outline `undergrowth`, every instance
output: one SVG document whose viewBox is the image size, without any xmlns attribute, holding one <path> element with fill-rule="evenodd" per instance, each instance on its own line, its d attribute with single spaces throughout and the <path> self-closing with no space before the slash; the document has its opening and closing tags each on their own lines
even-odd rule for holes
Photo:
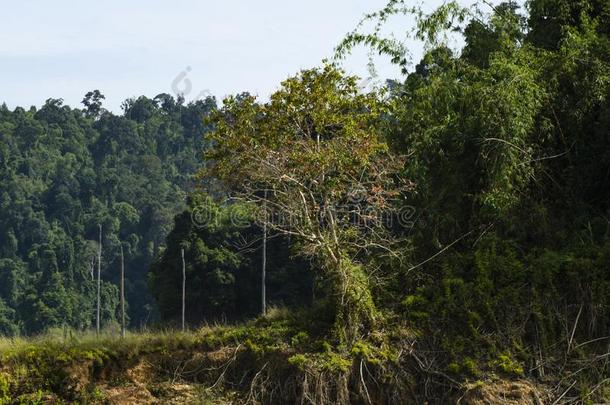
<svg viewBox="0 0 610 405">
<path fill-rule="evenodd" d="M 397 324 L 380 328 L 348 346 L 333 340 L 322 332 L 327 319 L 315 311 L 306 313 L 275 309 L 267 316 L 243 324 L 207 326 L 185 332 L 165 331 L 130 333 L 123 339 L 113 334 L 76 333 L 56 330 L 36 338 L 0 338 L 0 404 L 77 403 L 106 403 L 116 401 L 117 395 L 126 403 L 136 402 L 135 394 L 152 401 L 186 403 L 308 403 L 312 404 L 359 403 L 451 403 L 462 397 L 462 403 L 477 403 L 475 399 L 501 397 L 517 386 L 527 398 L 545 398 L 543 386 L 526 381 L 528 371 L 514 354 L 502 351 L 490 359 L 462 356 L 444 364 L 434 352 L 425 349 L 421 333 Z M 597 395 L 604 395 L 605 386 L 600 386 Z"/>
</svg>

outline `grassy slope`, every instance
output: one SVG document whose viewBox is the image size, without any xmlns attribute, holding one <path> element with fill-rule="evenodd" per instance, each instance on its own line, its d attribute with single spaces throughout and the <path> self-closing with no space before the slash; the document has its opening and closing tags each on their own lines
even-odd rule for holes
<svg viewBox="0 0 610 405">
<path fill-rule="evenodd" d="M 513 398 L 516 403 L 534 403 L 536 397 L 541 395 L 534 386 L 524 381 L 505 379 L 488 380 L 485 384 L 459 382 L 453 377 L 426 372 L 426 367 L 409 351 L 417 338 L 407 330 L 396 330 L 379 334 L 350 348 L 336 347 L 322 338 L 305 333 L 301 318 L 278 310 L 271 316 L 242 325 L 207 327 L 185 333 L 169 332 L 130 334 L 124 339 L 109 334 L 98 338 L 93 334 L 67 335 L 56 333 L 30 339 L 0 339 L 0 398 L 2 403 L 259 403 L 421 403 L 425 397 L 433 403 L 450 403 L 462 396 L 462 403 L 484 403 L 496 397 Z M 315 321 L 309 320 L 309 331 Z"/>
</svg>

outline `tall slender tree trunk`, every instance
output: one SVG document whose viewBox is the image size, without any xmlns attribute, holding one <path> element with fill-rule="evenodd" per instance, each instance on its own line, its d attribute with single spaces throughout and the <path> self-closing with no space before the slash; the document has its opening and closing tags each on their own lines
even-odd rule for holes
<svg viewBox="0 0 610 405">
<path fill-rule="evenodd" d="M 316 301 L 316 276 L 314 273 L 311 288 L 311 303 L 312 307 L 315 303 Z M 316 149 L 318 153 L 320 149 L 320 136 L 318 132 L 316 135 L 316 144 L 317 142 Z"/>
<path fill-rule="evenodd" d="M 102 249 L 102 226 L 103 225 L 99 224 L 99 243 L 98 258 L 97 281 L 97 294 L 96 317 L 96 335 L 99 336 L 100 332 L 100 307 L 101 299 L 100 301 L 101 287 L 101 271 Z"/>
<path fill-rule="evenodd" d="M 263 316 L 266 315 L 266 275 L 267 253 L 267 221 L 266 218 L 263 222 L 263 233 L 262 256 L 261 283 L 261 312 Z M 267 194 L 267 189 L 264 192 L 264 199 L 266 202 Z M 266 216 L 266 209 L 265 214 Z"/>
<path fill-rule="evenodd" d="M 121 283 L 120 287 L 121 301 L 121 338 L 125 338 L 126 333 L 125 322 L 125 294 L 124 289 L 125 291 L 124 266 L 124 257 L 123 246 L 122 242 L 120 246 L 121 258 Z"/>
<path fill-rule="evenodd" d="M 181 249 L 182 267 L 182 330 L 184 333 L 185 329 L 185 299 L 186 283 L 185 262 L 184 248 Z"/>
</svg>

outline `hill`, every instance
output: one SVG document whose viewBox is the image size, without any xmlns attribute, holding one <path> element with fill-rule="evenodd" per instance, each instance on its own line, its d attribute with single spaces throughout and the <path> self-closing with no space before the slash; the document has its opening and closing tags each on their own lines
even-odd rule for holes
<svg viewBox="0 0 610 405">
<path fill-rule="evenodd" d="M 202 120 L 216 105 L 213 98 L 186 104 L 163 93 L 153 99 L 142 97 L 125 101 L 123 115 L 115 115 L 102 109 L 103 95 L 92 91 L 85 99 L 86 108 L 78 109 L 63 105 L 61 100 L 50 99 L 40 108 L 7 110 L 6 106 L 0 107 L 0 260 L 0 332 L 8 335 L 37 333 L 48 328 L 65 326 L 83 330 L 91 326 L 95 319 L 96 286 L 94 279 L 97 258 L 99 225 L 102 225 L 102 323 L 112 323 L 117 317 L 120 244 L 125 248 L 126 291 L 130 324 L 137 327 L 155 320 L 158 313 L 147 284 L 148 267 L 163 245 L 172 225 L 174 216 L 185 208 L 185 197 L 194 185 L 193 177 L 200 167 L 204 143 L 202 135 L 208 130 Z"/>
</svg>

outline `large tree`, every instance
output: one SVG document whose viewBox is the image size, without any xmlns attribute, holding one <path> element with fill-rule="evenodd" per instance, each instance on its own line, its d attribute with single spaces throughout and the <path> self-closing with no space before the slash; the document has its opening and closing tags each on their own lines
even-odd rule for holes
<svg viewBox="0 0 610 405">
<path fill-rule="evenodd" d="M 230 98 L 225 100 L 224 107 L 211 117 L 217 129 L 208 135 L 213 146 L 206 155 L 209 164 L 203 174 L 220 180 L 231 192 L 233 198 L 252 203 L 258 208 L 258 219 L 274 232 L 294 237 L 300 252 L 313 258 L 320 274 L 330 286 L 331 307 L 335 314 L 335 332 L 338 339 L 348 341 L 356 338 L 379 317 L 371 292 L 372 256 L 376 254 L 396 254 L 393 238 L 384 219 L 391 218 L 392 205 L 411 184 L 395 176 L 402 165 L 402 160 L 389 152 L 381 131 L 382 116 L 386 107 L 375 93 L 361 94 L 355 77 L 348 77 L 334 67 L 328 65 L 319 69 L 307 70 L 284 82 L 268 103 L 260 104 L 252 97 Z"/>
</svg>

